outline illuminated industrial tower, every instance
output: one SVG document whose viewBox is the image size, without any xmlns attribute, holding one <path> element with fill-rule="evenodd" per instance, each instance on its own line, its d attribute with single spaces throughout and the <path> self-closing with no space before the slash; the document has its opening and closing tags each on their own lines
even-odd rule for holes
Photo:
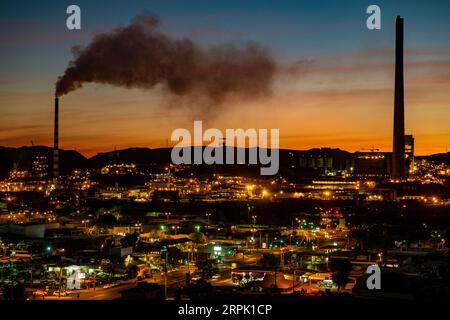
<svg viewBox="0 0 450 320">
<path fill-rule="evenodd" d="M 392 178 L 395 180 L 404 180 L 406 176 L 405 167 L 405 136 L 404 113 L 404 81 L 403 58 L 403 39 L 404 19 L 397 15 L 396 22 L 396 39 L 395 62 L 395 86 L 394 109 L 393 149 L 392 160 Z"/>
<path fill-rule="evenodd" d="M 57 96 L 55 96 L 54 109 L 55 107 L 54 114 L 54 140 L 53 159 L 53 181 L 55 182 L 59 175 L 59 101 Z"/>
</svg>

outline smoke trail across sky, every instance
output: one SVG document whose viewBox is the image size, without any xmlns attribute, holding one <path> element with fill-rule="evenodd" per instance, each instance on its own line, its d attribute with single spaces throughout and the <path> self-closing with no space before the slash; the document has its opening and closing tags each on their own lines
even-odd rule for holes
<svg viewBox="0 0 450 320">
<path fill-rule="evenodd" d="M 228 44 L 203 48 L 187 38 L 176 39 L 159 31 L 160 21 L 158 17 L 150 14 L 144 14 L 134 18 L 129 25 L 119 27 L 111 32 L 96 35 L 90 44 L 85 47 L 73 47 L 74 58 L 56 84 L 56 95 L 61 96 L 82 87 L 86 83 L 98 83 L 129 88 L 151 89 L 159 85 L 178 97 L 201 97 L 218 104 L 229 95 L 245 98 L 259 97 L 270 94 L 273 79 L 277 71 L 277 64 L 266 48 L 254 42 L 239 44 Z"/>
</svg>

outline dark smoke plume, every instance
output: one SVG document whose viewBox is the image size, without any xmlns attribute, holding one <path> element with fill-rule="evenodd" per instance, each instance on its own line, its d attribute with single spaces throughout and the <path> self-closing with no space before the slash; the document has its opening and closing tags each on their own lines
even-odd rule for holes
<svg viewBox="0 0 450 320">
<path fill-rule="evenodd" d="M 242 45 L 230 44 L 203 49 L 188 38 L 176 39 L 163 34 L 158 30 L 160 23 L 157 16 L 147 14 L 134 18 L 129 25 L 118 28 L 112 32 L 96 35 L 91 43 L 85 48 L 73 47 L 74 59 L 56 83 L 56 95 L 60 96 L 82 87 L 84 83 L 98 83 L 130 88 L 152 88 L 157 85 L 161 85 L 177 96 L 199 95 L 208 98 L 215 102 L 219 102 L 228 95 L 238 95 L 242 97 L 254 97 L 270 93 L 271 85 L 277 66 L 268 51 L 263 47 L 255 43 L 247 43 Z"/>
</svg>

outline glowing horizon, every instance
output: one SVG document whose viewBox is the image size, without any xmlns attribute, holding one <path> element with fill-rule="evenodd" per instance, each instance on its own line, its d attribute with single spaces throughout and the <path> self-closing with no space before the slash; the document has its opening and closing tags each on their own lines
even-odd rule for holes
<svg viewBox="0 0 450 320">
<path fill-rule="evenodd" d="M 381 0 L 383 25 L 381 31 L 370 31 L 365 28 L 364 3 L 342 1 L 324 8 L 308 3 L 300 4 L 287 1 L 277 6 L 233 3 L 219 3 L 209 5 L 202 4 L 189 10 L 176 10 L 166 4 L 157 2 L 152 10 L 162 17 L 164 31 L 176 37 L 190 37 L 205 45 L 238 41 L 254 40 L 267 46 L 275 58 L 287 68 L 275 82 L 270 96 L 249 100 L 230 99 L 207 111 L 191 103 L 173 107 L 181 101 L 158 87 L 151 90 L 127 89 L 91 84 L 60 98 L 60 148 L 77 150 L 87 157 L 102 152 L 131 147 L 157 148 L 175 145 L 170 140 L 170 133 L 177 128 L 191 128 L 193 119 L 203 120 L 206 126 L 218 128 L 280 128 L 280 148 L 300 150 L 324 147 L 338 148 L 352 152 L 373 147 L 386 151 L 392 151 L 394 51 L 394 18 L 400 11 L 405 18 L 405 134 L 414 134 L 416 155 L 424 155 L 446 152 L 450 144 L 450 47 L 446 46 L 450 30 L 450 23 L 444 13 L 449 4 L 437 2 L 423 3 L 429 9 L 425 15 L 418 2 L 414 7 L 402 2 L 396 5 Z M 56 27 L 64 16 L 64 3 L 44 3 L 46 10 L 39 10 L 8 5 L 2 16 L 0 80 L 0 113 L 3 123 L 0 133 L 0 145 L 14 147 L 29 145 L 52 145 L 54 83 L 71 59 L 70 47 L 80 44 L 85 45 L 92 39 L 92 34 L 125 24 L 146 5 L 139 0 L 124 8 L 120 1 L 111 3 L 112 12 L 103 13 L 104 5 L 80 1 L 80 6 L 90 14 L 84 21 L 85 26 L 82 31 L 74 33 Z M 298 71 L 292 73 L 289 66 L 300 60 Z"/>
</svg>

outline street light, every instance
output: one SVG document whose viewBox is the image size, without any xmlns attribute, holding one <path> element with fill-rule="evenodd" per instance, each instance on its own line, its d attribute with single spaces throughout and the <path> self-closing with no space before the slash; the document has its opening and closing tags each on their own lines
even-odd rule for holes
<svg viewBox="0 0 450 320">
<path fill-rule="evenodd" d="M 172 226 L 172 230 L 174 230 L 176 235 L 177 235 L 178 229 L 181 227 L 179 226 Z"/>
<path fill-rule="evenodd" d="M 255 231 L 256 231 L 255 228 L 257 215 L 252 215 L 253 222 L 252 233 L 252 239 L 254 239 Z"/>
<path fill-rule="evenodd" d="M 257 225 L 256 224 L 257 215 L 252 215 L 253 222 L 253 226 Z"/>
<path fill-rule="evenodd" d="M 89 223 L 89 220 L 82 220 L 82 223 L 84 226 L 85 229 L 87 227 L 87 223 Z"/>
<path fill-rule="evenodd" d="M 207 213 L 205 214 L 207 218 L 207 222 L 209 226 L 210 225 L 210 221 L 211 213 Z"/>
<path fill-rule="evenodd" d="M 247 206 L 248 212 L 247 211 L 248 215 L 248 222 L 250 219 L 250 213 L 253 208 L 253 205 L 252 207 L 249 203 Z"/>
</svg>

